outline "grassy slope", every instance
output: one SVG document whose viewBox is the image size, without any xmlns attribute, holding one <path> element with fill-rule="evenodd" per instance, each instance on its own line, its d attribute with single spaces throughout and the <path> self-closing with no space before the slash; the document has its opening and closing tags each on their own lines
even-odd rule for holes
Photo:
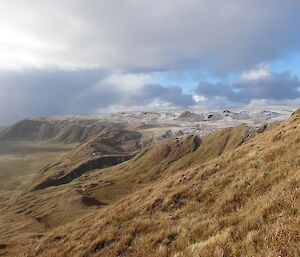
<svg viewBox="0 0 300 257">
<path fill-rule="evenodd" d="M 31 190 L 35 186 L 48 180 L 54 178 L 63 177 L 70 173 L 80 166 L 86 163 L 90 160 L 92 160 L 106 156 L 122 156 L 131 155 L 137 148 L 136 142 L 140 141 L 141 134 L 137 132 L 129 130 L 121 129 L 104 128 L 98 135 L 93 137 L 85 143 L 82 143 L 76 147 L 67 155 L 63 156 L 56 162 L 50 163 L 43 168 L 40 172 L 36 174 L 32 184 L 29 189 Z M 61 172 L 62 175 L 57 176 L 57 172 Z M 93 151 L 98 153 L 96 155 L 92 155 Z"/>
<path fill-rule="evenodd" d="M 12 198 L 12 194 L 19 193 L 25 188 L 22 187 L 31 181 L 35 172 L 42 168 L 46 164 L 55 160 L 59 156 L 71 150 L 75 145 L 69 145 L 42 143 L 38 143 L 24 142 L 20 143 L 6 142 L 1 142 L 0 147 L 0 195 L 2 204 L 5 199 Z"/>
<path fill-rule="evenodd" d="M 21 217 L 15 212 L 6 212 L 20 196 L 24 190 L 24 189 L 33 178 L 36 172 L 48 163 L 56 160 L 59 156 L 64 154 L 72 149 L 75 145 L 52 144 L 41 142 L 37 143 L 27 142 L 1 142 L 0 147 L 0 245 L 1 243 L 1 238 L 5 236 L 10 231 L 17 231 L 16 234 L 22 233 L 22 226 L 25 231 L 32 229 L 41 230 L 41 226 L 38 222 L 33 226 L 28 220 Z"/>
<path fill-rule="evenodd" d="M 131 193 L 170 175 L 186 168 L 216 157 L 222 152 L 233 148 L 239 145 L 244 139 L 247 134 L 248 128 L 244 127 L 239 127 L 231 129 L 226 129 L 214 135 L 204 138 L 202 143 L 197 136 L 186 136 L 181 138 L 179 144 L 173 139 L 166 140 L 144 149 L 132 160 L 110 168 L 92 171 L 85 174 L 79 178 L 68 184 L 27 193 L 22 196 L 17 198 L 11 207 L 0 215 L 0 221 L 2 229 L 0 239 L 7 241 L 7 239 L 16 236 L 25 241 L 33 237 L 38 237 L 46 235 L 52 228 L 60 226 L 77 218 L 88 213 L 93 213 L 96 209 L 106 207 L 101 204 L 112 204 L 123 197 Z M 87 154 L 86 158 L 90 158 L 89 142 L 79 146 L 70 153 L 65 156 L 67 161 L 76 157 L 81 154 L 82 158 Z M 212 147 L 219 150 L 213 152 Z M 85 202 L 87 198 L 90 202 Z"/>
<path fill-rule="evenodd" d="M 212 160 L 173 174 L 99 211 L 95 211 L 84 217 L 57 229 L 47 237 L 40 240 L 33 240 L 23 248 L 23 256 L 83 256 L 245 256 L 299 256 L 300 222 L 299 214 L 300 204 L 299 196 L 300 180 L 299 170 L 300 166 L 300 111 L 297 111 L 289 120 L 274 128 L 257 136 L 234 150 L 226 152 Z M 12 252 L 22 246 L 14 245 Z"/>
</svg>

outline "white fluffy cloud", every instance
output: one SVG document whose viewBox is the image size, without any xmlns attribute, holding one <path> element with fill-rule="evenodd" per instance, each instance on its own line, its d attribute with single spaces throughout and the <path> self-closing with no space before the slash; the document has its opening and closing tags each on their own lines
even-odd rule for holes
<svg viewBox="0 0 300 257">
<path fill-rule="evenodd" d="M 254 81 L 266 79 L 271 77 L 272 75 L 271 71 L 268 65 L 264 63 L 260 63 L 255 69 L 243 71 L 240 76 L 239 80 L 240 82 L 247 81 Z"/>
</svg>

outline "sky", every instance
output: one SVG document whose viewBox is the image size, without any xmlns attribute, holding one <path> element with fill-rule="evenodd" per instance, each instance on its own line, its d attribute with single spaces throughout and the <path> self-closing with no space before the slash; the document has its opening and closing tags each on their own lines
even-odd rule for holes
<svg viewBox="0 0 300 257">
<path fill-rule="evenodd" d="M 0 0 L 0 126 L 6 126 L 26 117 L 71 114 L 93 114 L 129 110 L 236 108 L 250 107 L 259 104 L 296 106 L 300 105 L 300 15 L 300 0 L 294 0 L 140 0 L 63 0 Z"/>
</svg>

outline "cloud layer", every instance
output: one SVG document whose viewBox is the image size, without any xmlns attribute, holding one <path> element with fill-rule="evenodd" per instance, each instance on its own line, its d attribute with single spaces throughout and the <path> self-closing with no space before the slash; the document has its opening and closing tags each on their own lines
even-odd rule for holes
<svg viewBox="0 0 300 257">
<path fill-rule="evenodd" d="M 153 0 L 149 1 L 131 0 L 122 1 L 46 0 L 31 0 L 23 1 L 0 1 L 0 20 L 1 24 L 0 33 L 0 63 L 3 68 L 32 66 L 36 67 L 87 68 L 95 67 L 105 69 L 135 71 L 159 71 L 177 68 L 199 67 L 203 69 L 223 73 L 234 70 L 240 70 L 251 67 L 261 62 L 265 62 L 278 58 L 291 51 L 299 50 L 300 42 L 300 36 L 297 32 L 300 26 L 299 14 L 300 4 L 299 0 L 267 0 L 263 1 L 255 0 L 245 0 L 241 1 L 229 0 L 222 1 L 218 0 Z"/>
<path fill-rule="evenodd" d="M 153 103 L 162 104 L 171 107 L 181 107 L 185 108 L 195 104 L 191 94 L 184 94 L 181 88 L 177 86 L 164 86 L 156 84 L 146 84 L 140 87 L 140 83 L 147 83 L 149 76 L 140 74 L 121 74 L 117 75 L 101 70 L 95 69 L 93 70 L 67 71 L 57 70 L 35 70 L 0 72 L 0 120 L 2 125 L 6 125 L 24 117 L 47 115 L 78 114 L 86 114 L 95 113 L 99 111 L 110 110 L 124 107 L 128 109 L 140 107 L 145 108 Z"/>
</svg>

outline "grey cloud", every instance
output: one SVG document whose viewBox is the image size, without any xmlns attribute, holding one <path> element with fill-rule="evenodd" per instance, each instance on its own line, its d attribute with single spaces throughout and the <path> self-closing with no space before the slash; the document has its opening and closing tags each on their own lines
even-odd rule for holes
<svg viewBox="0 0 300 257">
<path fill-rule="evenodd" d="M 0 124 L 5 125 L 26 117 L 35 116 L 73 114 L 87 114 L 94 113 L 102 109 L 105 110 L 115 106 L 122 106 L 128 109 L 134 106 L 140 106 L 144 107 L 150 104 L 156 100 L 170 105 L 182 107 L 195 104 L 191 95 L 187 95 L 183 93 L 180 87 L 172 86 L 165 87 L 160 85 L 144 85 L 135 90 L 129 88 L 116 86 L 108 84 L 105 79 L 112 74 L 103 70 L 93 69 L 91 70 L 78 70 L 74 71 L 52 70 L 35 70 L 0 72 Z"/>
<path fill-rule="evenodd" d="M 293 76 L 290 72 L 276 73 L 272 72 L 269 76 L 261 79 L 243 80 L 238 79 L 232 83 L 228 81 L 223 82 L 215 83 L 200 82 L 196 90 L 198 94 L 206 97 L 210 101 L 222 98 L 229 102 L 243 104 L 247 104 L 254 100 L 262 100 L 260 99 L 275 101 L 280 101 L 291 100 L 296 99 L 300 97 L 300 82 L 298 76 Z"/>
<path fill-rule="evenodd" d="M 148 84 L 150 85 L 145 85 L 137 91 L 137 92 L 130 96 L 130 103 L 134 103 L 136 105 L 143 105 L 148 102 L 148 103 L 156 99 L 176 106 L 185 107 L 183 108 L 190 106 L 197 104 L 196 103 L 193 99 L 191 94 L 184 94 L 180 86 L 167 86 L 165 87 L 161 85 L 157 84 Z"/>
<path fill-rule="evenodd" d="M 56 115 L 68 113 L 83 113 L 87 111 L 84 104 L 81 106 L 78 104 L 72 105 L 70 101 L 83 92 L 87 87 L 95 84 L 100 80 L 107 76 L 106 72 L 99 70 L 87 70 L 74 72 L 70 71 L 52 70 L 27 70 L 23 71 L 0 71 L 0 124 L 6 125 L 19 119 L 30 116 L 51 115 Z"/>
<path fill-rule="evenodd" d="M 167 70 L 175 68 L 185 68 L 199 66 L 207 70 L 213 70 L 220 73 L 250 67 L 261 62 L 266 62 L 282 56 L 289 52 L 299 50 L 300 36 L 297 32 L 300 25 L 299 13 L 300 1 L 296 0 L 245 0 L 241 1 L 231 0 L 222 1 L 216 0 L 167 0 L 139 1 L 135 0 L 121 1 L 96 1 L 71 0 L 59 1 L 47 0 L 43 1 L 29 0 L 25 2 L 17 1 L 2 3 L 0 14 L 3 20 L 2 24 L 10 24 L 9 30 L 24 33 L 30 38 L 38 39 L 41 47 L 27 45 L 21 49 L 13 45 L 13 51 L 20 50 L 20 56 L 25 52 L 41 65 L 50 65 L 82 67 L 98 67 L 108 69 L 121 69 L 133 71 L 140 70 Z"/>
</svg>

